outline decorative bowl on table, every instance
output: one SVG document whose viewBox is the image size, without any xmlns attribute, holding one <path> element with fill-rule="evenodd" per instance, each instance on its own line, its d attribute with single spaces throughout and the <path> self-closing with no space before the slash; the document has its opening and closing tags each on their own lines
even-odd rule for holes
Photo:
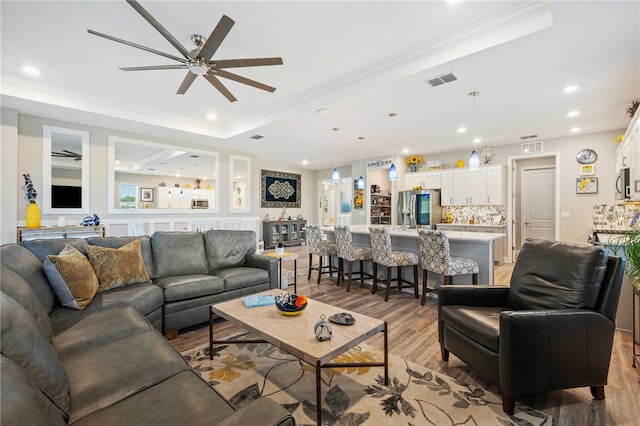
<svg viewBox="0 0 640 426">
<path fill-rule="evenodd" d="M 301 314 L 303 310 L 307 307 L 308 302 L 306 296 L 289 293 L 281 292 L 275 296 L 275 304 L 277 308 L 283 315 L 288 316 L 293 316 Z"/>
</svg>

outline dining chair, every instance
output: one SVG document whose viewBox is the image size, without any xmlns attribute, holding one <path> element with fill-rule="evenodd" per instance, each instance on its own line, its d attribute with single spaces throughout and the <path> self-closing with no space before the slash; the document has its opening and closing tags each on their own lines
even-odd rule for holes
<svg viewBox="0 0 640 426">
<path fill-rule="evenodd" d="M 318 270 L 318 278 L 317 282 L 319 285 L 322 274 L 330 274 L 332 277 L 334 272 L 338 273 L 339 269 L 332 264 L 332 256 L 337 256 L 337 248 L 335 243 L 329 242 L 322 239 L 322 231 L 318 225 L 306 225 L 305 232 L 309 255 L 309 262 L 308 279 L 310 279 L 312 270 Z M 318 256 L 318 266 L 313 266 L 313 255 Z M 328 256 L 328 265 L 323 265 L 323 258 Z"/>
<path fill-rule="evenodd" d="M 353 279 L 363 284 L 365 279 L 372 279 L 373 275 L 364 271 L 364 260 L 373 260 L 372 250 L 371 247 L 357 246 L 353 245 L 353 237 L 349 226 L 334 226 L 337 251 L 337 255 L 341 263 L 338 274 L 340 278 L 344 281 L 346 276 L 347 284 L 347 292 L 349 292 Z M 353 262 L 359 261 L 359 271 L 353 271 Z M 347 266 L 343 265 L 346 260 Z M 339 278 L 338 285 L 341 282 Z"/>
</svg>

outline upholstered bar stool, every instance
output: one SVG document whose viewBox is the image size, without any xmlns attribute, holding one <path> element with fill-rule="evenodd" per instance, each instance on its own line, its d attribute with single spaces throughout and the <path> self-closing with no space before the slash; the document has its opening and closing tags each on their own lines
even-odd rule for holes
<svg viewBox="0 0 640 426">
<path fill-rule="evenodd" d="M 447 285 L 451 284 L 451 276 L 466 275 L 472 274 L 472 284 L 477 285 L 478 280 L 479 266 L 477 262 L 471 259 L 454 257 L 450 257 L 450 250 L 449 241 L 445 231 L 439 230 L 434 230 L 418 229 L 423 275 L 421 305 L 425 304 L 427 292 L 432 292 L 437 294 L 438 290 L 427 287 L 427 271 L 435 272 L 444 276 L 443 285 Z"/>
<path fill-rule="evenodd" d="M 308 279 L 310 279 L 312 270 L 318 270 L 318 278 L 317 282 L 319 285 L 322 274 L 330 274 L 331 277 L 334 272 L 339 272 L 338 268 L 333 266 L 332 261 L 332 256 L 337 254 L 337 248 L 335 243 L 331 243 L 322 239 L 322 232 L 318 225 L 307 225 L 305 230 L 309 255 L 309 264 Z M 313 266 L 312 260 L 314 255 L 318 256 L 318 266 Z M 323 258 L 328 256 L 328 265 L 323 265 Z"/>
<path fill-rule="evenodd" d="M 347 292 L 350 291 L 352 280 L 358 281 L 363 285 L 365 278 L 372 279 L 373 275 L 364 271 L 364 260 L 373 260 L 371 247 L 354 246 L 352 234 L 349 226 L 334 226 L 337 249 L 337 255 L 341 262 L 341 266 L 338 273 L 342 280 L 347 280 Z M 353 262 L 359 261 L 360 270 L 353 273 Z M 348 262 L 348 267 L 345 267 L 344 262 Z"/>
<path fill-rule="evenodd" d="M 372 293 L 373 295 L 377 290 L 377 285 L 379 281 L 377 275 L 378 265 L 386 267 L 386 279 L 385 302 L 389 301 L 388 300 L 392 280 L 397 282 L 397 289 L 400 290 L 404 288 L 413 288 L 415 293 L 415 298 L 418 299 L 418 271 L 419 257 L 416 253 L 397 251 L 393 251 L 389 231 L 385 228 L 381 228 L 369 227 L 373 259 L 373 271 L 374 279 Z M 402 268 L 406 266 L 413 266 L 414 272 L 414 279 L 412 283 L 402 278 Z M 393 266 L 397 268 L 397 279 L 391 278 Z"/>
</svg>

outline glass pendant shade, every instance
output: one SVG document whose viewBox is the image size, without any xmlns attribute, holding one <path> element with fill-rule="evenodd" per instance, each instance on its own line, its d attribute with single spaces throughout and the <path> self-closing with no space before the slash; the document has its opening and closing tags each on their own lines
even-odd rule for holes
<svg viewBox="0 0 640 426">
<path fill-rule="evenodd" d="M 332 182 L 334 183 L 338 183 L 340 182 L 340 178 L 338 169 L 336 168 L 333 169 L 332 178 Z"/>
<path fill-rule="evenodd" d="M 398 173 L 396 168 L 393 162 L 389 170 L 389 175 L 388 177 L 390 181 L 397 181 L 398 179 Z"/>
<path fill-rule="evenodd" d="M 469 161 L 469 167 L 470 169 L 474 169 L 476 170 L 480 168 L 480 161 L 479 156 L 475 149 L 474 149 L 471 154 Z"/>
<path fill-rule="evenodd" d="M 363 176 L 360 176 L 358 180 L 357 181 L 357 189 L 364 189 L 365 187 L 365 182 Z"/>
</svg>

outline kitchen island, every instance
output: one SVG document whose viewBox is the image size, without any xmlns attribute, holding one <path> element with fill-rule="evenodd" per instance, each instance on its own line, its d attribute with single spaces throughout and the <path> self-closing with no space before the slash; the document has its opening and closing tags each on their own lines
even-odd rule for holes
<svg viewBox="0 0 640 426">
<path fill-rule="evenodd" d="M 472 259 L 478 262 L 479 267 L 478 284 L 494 285 L 494 241 L 507 237 L 505 233 L 499 233 L 447 231 L 452 257 L 460 257 Z M 396 227 L 387 227 L 390 231 L 391 241 L 393 250 L 413 252 L 420 255 L 419 240 L 417 229 L 404 229 Z M 353 235 L 354 245 L 370 246 L 369 225 L 352 225 L 350 228 Z M 439 287 L 443 281 L 442 274 L 428 273 L 428 287 Z M 452 277 L 452 284 L 471 284 L 471 275 Z M 335 240 L 333 227 L 321 227 L 327 234 L 329 242 Z M 407 271 L 405 276 L 410 277 L 412 273 Z"/>
</svg>

